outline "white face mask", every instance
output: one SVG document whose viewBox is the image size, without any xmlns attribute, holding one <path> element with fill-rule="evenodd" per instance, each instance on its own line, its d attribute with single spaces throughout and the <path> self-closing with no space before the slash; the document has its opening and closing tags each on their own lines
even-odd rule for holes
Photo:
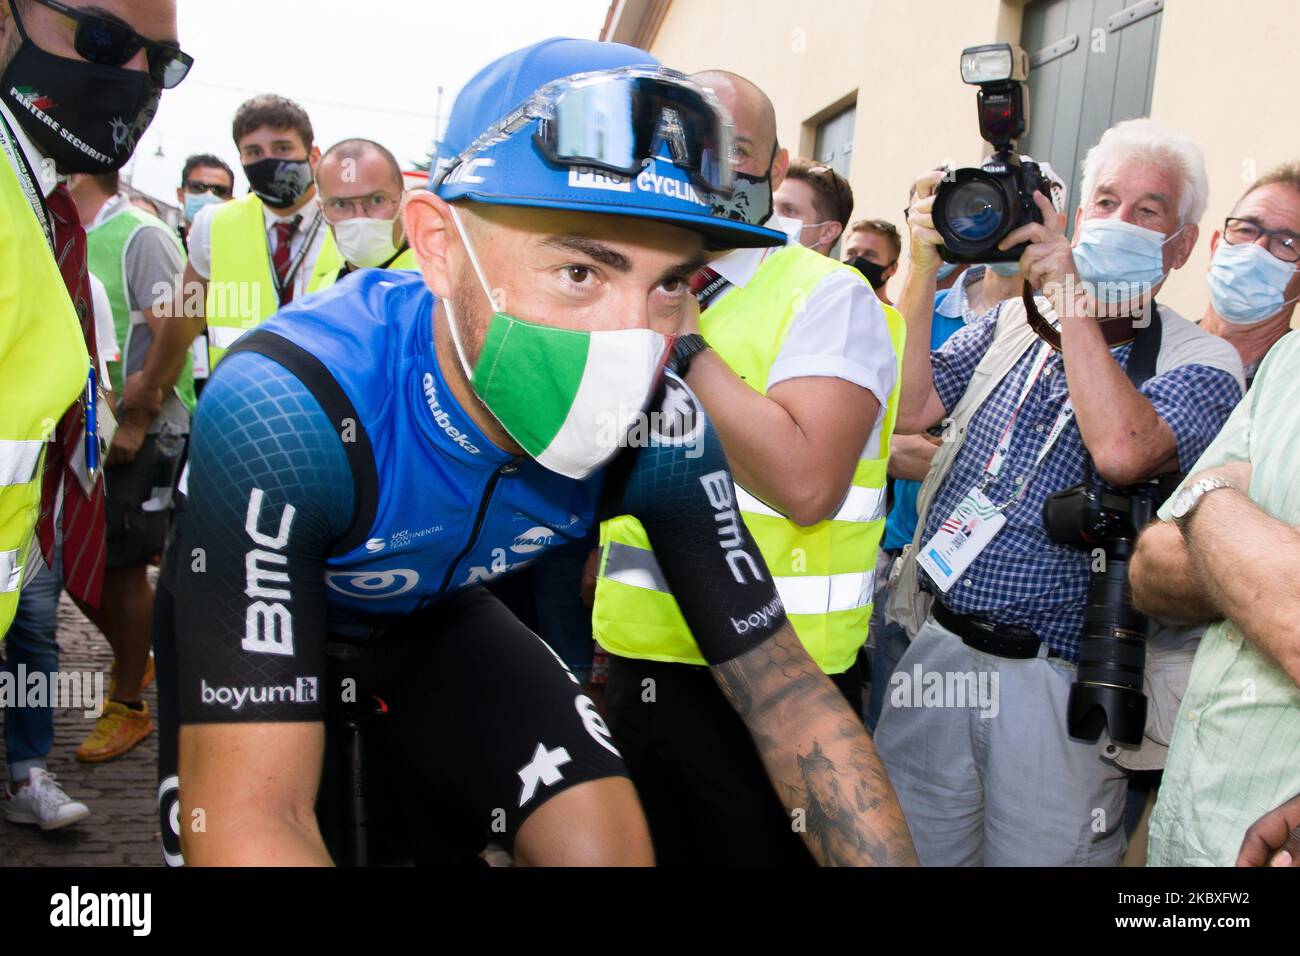
<svg viewBox="0 0 1300 956">
<path fill-rule="evenodd" d="M 791 241 L 813 249 L 820 241 L 820 233 L 817 234 L 816 242 L 805 242 L 804 235 L 810 230 L 815 230 L 829 224 L 831 220 L 806 224 L 799 220 L 791 218 L 784 220 L 782 224 L 785 228 L 783 230 Z"/>
<path fill-rule="evenodd" d="M 360 268 L 378 267 L 392 258 L 398 250 L 393 243 L 393 229 L 395 220 L 387 220 L 363 218 L 353 218 L 332 225 L 336 245 L 339 251 L 348 262 Z"/>
</svg>

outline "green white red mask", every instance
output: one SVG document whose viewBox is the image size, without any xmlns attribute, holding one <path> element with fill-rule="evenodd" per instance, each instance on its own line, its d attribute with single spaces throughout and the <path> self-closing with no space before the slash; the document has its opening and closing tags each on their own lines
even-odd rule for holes
<svg viewBox="0 0 1300 956">
<path fill-rule="evenodd" d="M 478 398 L 525 453 L 547 469 L 576 480 L 588 477 L 618 452 L 623 438 L 647 405 L 668 356 L 672 338 L 644 328 L 603 331 L 580 331 L 527 322 L 498 310 L 479 262 L 453 205 L 452 216 L 479 283 L 493 310 L 478 359 L 471 365 L 449 302 L 443 301 L 458 358 Z"/>
</svg>

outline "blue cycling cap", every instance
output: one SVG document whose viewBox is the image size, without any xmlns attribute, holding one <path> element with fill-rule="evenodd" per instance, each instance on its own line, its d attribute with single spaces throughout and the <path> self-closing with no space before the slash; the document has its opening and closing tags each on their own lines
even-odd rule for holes
<svg viewBox="0 0 1300 956">
<path fill-rule="evenodd" d="M 649 219 L 700 232 L 710 250 L 784 245 L 785 234 L 713 214 L 710 194 L 694 182 L 689 172 L 675 164 L 666 145 L 636 175 L 624 176 L 604 170 L 553 162 L 533 138 L 540 122 L 535 119 L 509 137 L 498 138 L 463 161 L 457 159 L 489 130 L 526 102 L 545 84 L 579 74 L 633 67 L 656 68 L 661 63 L 648 52 L 628 45 L 555 37 L 509 54 L 482 69 L 459 93 L 431 173 L 430 186 L 442 199 L 591 212 Z"/>
</svg>

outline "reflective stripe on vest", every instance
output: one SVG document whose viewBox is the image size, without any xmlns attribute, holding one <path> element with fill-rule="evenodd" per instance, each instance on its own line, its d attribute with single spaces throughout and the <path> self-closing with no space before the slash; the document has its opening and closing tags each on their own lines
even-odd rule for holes
<svg viewBox="0 0 1300 956">
<path fill-rule="evenodd" d="M 41 456 L 45 443 L 40 440 L 0 440 L 0 487 L 26 484 L 35 478 L 41 461 Z"/>
<path fill-rule="evenodd" d="M 6 593 L 17 592 L 20 586 L 23 575 L 23 567 L 20 563 L 19 550 L 0 551 L 0 593 Z"/>
<path fill-rule="evenodd" d="M 210 239 L 210 265 L 205 312 L 208 329 L 209 367 L 212 371 L 238 335 L 259 325 L 280 308 L 273 273 L 263 203 L 256 195 L 250 195 L 218 206 L 212 215 Z"/>
<path fill-rule="evenodd" d="M 207 336 L 210 351 L 220 349 L 223 355 L 236 341 L 251 329 L 243 328 L 209 327 Z"/>
<path fill-rule="evenodd" d="M 866 638 L 873 600 L 876 558 L 884 528 L 888 450 L 897 413 L 898 389 L 894 389 L 881 418 L 878 454 L 859 461 L 844 500 L 832 516 L 812 526 L 800 526 L 741 487 L 735 486 L 735 503 L 765 559 L 794 628 L 810 655 L 827 673 L 839 673 L 851 666 Z M 695 664 L 704 663 L 658 566 L 643 527 L 629 515 L 606 521 L 601 528 L 602 559 L 593 612 L 593 631 L 599 643 L 609 652 L 627 657 Z M 703 333 L 719 356 L 754 389 L 763 393 L 793 321 L 815 288 L 836 271 L 850 268 L 793 244 L 769 255 L 749 283 L 720 297 L 700 319 Z M 906 324 L 895 310 L 882 306 L 897 364 L 901 367 Z"/>
<path fill-rule="evenodd" d="M 872 604 L 875 581 L 875 569 L 867 572 L 853 572 L 821 576 L 804 575 L 773 577 L 787 614 L 818 615 L 861 608 Z M 610 541 L 602 573 L 610 580 L 641 589 L 672 594 L 652 551 Z"/>
<path fill-rule="evenodd" d="M 839 510 L 827 520 L 834 521 L 865 522 L 880 520 L 886 517 L 887 491 L 883 488 L 873 488 L 858 486 L 852 486 Z M 780 518 L 786 517 L 764 503 L 737 484 L 734 488 L 736 504 L 742 512 Z"/>
</svg>

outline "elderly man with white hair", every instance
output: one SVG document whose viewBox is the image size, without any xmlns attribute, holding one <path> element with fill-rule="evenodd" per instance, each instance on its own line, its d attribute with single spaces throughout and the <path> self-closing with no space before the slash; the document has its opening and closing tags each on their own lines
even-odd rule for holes
<svg viewBox="0 0 1300 956">
<path fill-rule="evenodd" d="M 901 568 L 888 613 L 906 628 L 912 642 L 893 675 L 875 739 L 913 831 L 920 861 L 928 865 L 1115 865 L 1123 853 L 1126 776 L 1104 753 L 1107 740 L 1071 736 L 1066 707 L 1076 678 L 1094 553 L 1050 539 L 1042 514 L 1047 497 L 1085 482 L 1117 489 L 1190 467 L 1215 437 L 1243 392 L 1242 363 L 1233 348 L 1154 302 L 1169 271 L 1185 265 L 1196 242 L 1207 191 L 1203 158 L 1190 140 L 1147 120 L 1131 120 L 1108 130 L 1086 156 L 1073 244 L 1046 196 L 1035 196 L 1044 221 L 1015 229 L 1001 244 L 1004 249 L 1028 242 L 1019 264 L 1026 281 L 1045 296 L 1046 328 L 1030 326 L 1023 301 L 1013 300 L 954 334 L 939 351 L 928 350 L 941 238 L 930 215 L 941 172 L 922 175 L 909 217 L 912 267 L 899 304 L 908 326 L 898 431 L 919 431 L 943 422 L 945 438 L 918 496 L 918 528 Z"/>
</svg>

